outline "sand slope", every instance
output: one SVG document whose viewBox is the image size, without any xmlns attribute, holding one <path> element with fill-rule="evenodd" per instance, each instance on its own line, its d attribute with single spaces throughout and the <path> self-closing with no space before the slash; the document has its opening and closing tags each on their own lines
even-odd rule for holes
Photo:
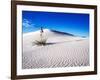
<svg viewBox="0 0 100 80">
<path fill-rule="evenodd" d="M 40 68 L 48 68 L 61 67 L 65 67 L 82 66 L 88 66 L 89 64 L 89 39 L 73 36 L 72 36 L 68 34 L 63 34 L 65 35 L 58 33 L 57 33 L 47 29 L 45 29 L 44 31 L 44 35 L 46 39 L 47 37 L 47 43 L 51 43 L 53 44 L 49 44 L 45 46 L 38 46 L 34 44 L 34 41 L 38 39 L 39 39 L 39 31 L 35 32 L 27 33 L 23 35 L 23 58 L 22 62 L 23 60 L 22 67 L 23 69 Z"/>
</svg>

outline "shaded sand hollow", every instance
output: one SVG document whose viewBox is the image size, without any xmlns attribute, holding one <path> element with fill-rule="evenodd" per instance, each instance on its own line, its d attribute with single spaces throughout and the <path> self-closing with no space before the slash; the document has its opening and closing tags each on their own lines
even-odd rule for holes
<svg viewBox="0 0 100 80">
<path fill-rule="evenodd" d="M 40 39 L 39 34 L 40 36 L 40 31 L 33 32 L 29 33 L 24 33 L 23 36 L 23 47 L 22 64 L 22 68 L 24 69 L 41 68 L 48 68 L 63 67 L 67 67 L 84 66 L 88 66 L 89 64 L 89 40 L 88 38 L 84 38 L 75 36 L 68 34 L 61 33 L 46 29 L 45 28 L 43 36 L 47 39 L 47 45 L 43 46 L 39 46 L 35 44 L 34 45 L 35 40 L 39 40 Z"/>
</svg>

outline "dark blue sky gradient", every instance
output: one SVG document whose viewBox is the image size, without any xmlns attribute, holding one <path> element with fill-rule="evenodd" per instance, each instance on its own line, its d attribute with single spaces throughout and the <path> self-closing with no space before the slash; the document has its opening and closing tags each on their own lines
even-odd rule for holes
<svg viewBox="0 0 100 80">
<path fill-rule="evenodd" d="M 22 11 L 22 21 L 23 33 L 35 31 L 40 29 L 41 26 L 45 28 L 51 29 L 55 30 L 69 33 L 79 36 L 89 36 L 89 14 L 85 14 L 79 13 L 81 14 L 77 13 L 62 13 L 58 12 L 60 13 L 56 12 L 45 12 L 29 11 Z"/>
</svg>

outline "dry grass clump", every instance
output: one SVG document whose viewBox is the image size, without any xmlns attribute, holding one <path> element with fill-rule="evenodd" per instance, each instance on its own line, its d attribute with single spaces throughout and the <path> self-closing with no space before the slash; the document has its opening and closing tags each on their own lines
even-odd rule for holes
<svg viewBox="0 0 100 80">
<path fill-rule="evenodd" d="M 42 46 L 46 45 L 46 43 L 47 39 L 44 39 L 40 40 L 35 40 L 34 44 L 39 45 L 39 46 L 44 45 Z"/>
</svg>

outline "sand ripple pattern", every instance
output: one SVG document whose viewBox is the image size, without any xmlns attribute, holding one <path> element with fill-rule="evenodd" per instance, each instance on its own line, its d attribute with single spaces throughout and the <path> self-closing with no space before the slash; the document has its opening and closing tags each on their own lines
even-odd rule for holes
<svg viewBox="0 0 100 80">
<path fill-rule="evenodd" d="M 23 50 L 22 66 L 23 70 L 24 69 L 41 68 L 49 68 L 64 67 L 68 67 L 83 66 L 89 66 L 89 39 L 85 39 L 81 40 L 74 40 L 69 42 L 65 41 L 67 42 L 63 42 L 51 45 L 41 46 L 31 46 L 33 45 L 29 46 L 27 45 L 26 49 L 24 46 L 25 50 L 24 48 Z M 23 44 L 24 45 L 25 47 L 25 44 Z"/>
</svg>

